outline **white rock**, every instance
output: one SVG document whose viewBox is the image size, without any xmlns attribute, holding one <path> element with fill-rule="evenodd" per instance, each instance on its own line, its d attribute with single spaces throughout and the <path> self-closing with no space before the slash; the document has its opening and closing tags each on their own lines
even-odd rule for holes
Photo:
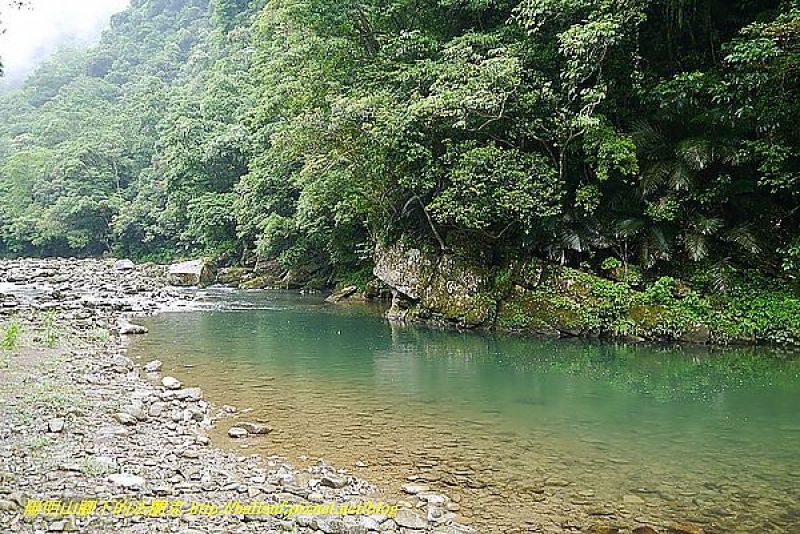
<svg viewBox="0 0 800 534">
<path fill-rule="evenodd" d="M 159 360 L 155 360 L 148 363 L 144 366 L 144 370 L 149 373 L 155 373 L 161 370 L 163 363 Z"/>
<path fill-rule="evenodd" d="M 48 423 L 48 428 L 49 432 L 54 433 L 58 433 L 62 432 L 64 428 L 65 422 L 63 418 L 53 418 Z"/>
<path fill-rule="evenodd" d="M 119 326 L 121 335 L 139 335 L 148 333 L 148 329 L 143 326 L 121 321 Z"/>
<path fill-rule="evenodd" d="M 134 415 L 124 412 L 118 412 L 113 415 L 113 418 L 123 425 L 135 425 L 138 420 Z"/>
<path fill-rule="evenodd" d="M 169 284 L 176 286 L 206 286 L 214 282 L 215 275 L 214 268 L 212 264 L 206 260 L 201 259 L 192 261 L 183 262 L 171 265 L 168 270 L 167 279 Z"/>
<path fill-rule="evenodd" d="M 415 495 L 428 490 L 428 486 L 419 484 L 404 484 L 401 488 L 404 493 L 411 495 Z"/>
<path fill-rule="evenodd" d="M 120 271 L 127 271 L 135 269 L 135 263 L 130 260 L 126 259 L 122 259 L 115 262 L 113 266 L 114 269 Z"/>
<path fill-rule="evenodd" d="M 190 388 L 186 388 L 187 399 L 193 401 L 200 401 L 203 397 L 203 393 L 201 388 L 195 387 Z"/>
<path fill-rule="evenodd" d="M 142 488 L 145 483 L 145 479 L 139 476 L 125 473 L 118 473 L 110 475 L 107 480 L 118 486 L 128 489 Z"/>
<path fill-rule="evenodd" d="M 162 379 L 162 384 L 166 389 L 171 390 L 179 390 L 182 386 L 181 382 L 175 378 L 170 376 L 167 376 Z"/>
<path fill-rule="evenodd" d="M 230 428 L 228 432 L 228 436 L 235 439 L 248 437 L 248 431 L 243 428 L 234 426 Z"/>
</svg>

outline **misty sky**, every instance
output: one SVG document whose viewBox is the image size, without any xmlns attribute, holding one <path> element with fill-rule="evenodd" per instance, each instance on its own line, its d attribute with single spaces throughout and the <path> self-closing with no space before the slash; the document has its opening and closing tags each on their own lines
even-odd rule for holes
<svg viewBox="0 0 800 534">
<path fill-rule="evenodd" d="M 54 52 L 63 44 L 86 46 L 96 41 L 103 29 L 107 27 L 111 15 L 125 8 L 130 0 L 29 0 L 29 7 L 19 10 L 8 8 L 8 0 L 0 0 L 0 24 L 5 31 L 0 37 L 0 58 L 4 66 L 6 83 L 13 83 L 25 77 L 43 59 Z"/>
</svg>

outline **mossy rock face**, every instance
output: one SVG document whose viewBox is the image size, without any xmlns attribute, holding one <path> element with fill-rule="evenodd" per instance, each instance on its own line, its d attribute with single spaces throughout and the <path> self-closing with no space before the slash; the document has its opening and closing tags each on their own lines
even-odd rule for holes
<svg viewBox="0 0 800 534">
<path fill-rule="evenodd" d="M 253 273 L 251 269 L 242 267 L 229 267 L 220 269 L 217 275 L 217 282 L 224 285 L 231 286 L 238 286 L 252 277 L 253 277 Z"/>
<path fill-rule="evenodd" d="M 391 247 L 380 246 L 376 249 L 374 275 L 406 299 L 415 303 L 418 309 L 411 313 L 406 313 L 404 317 L 424 317 L 465 327 L 474 327 L 493 320 L 497 303 L 493 291 L 493 274 L 491 269 L 477 265 L 465 257 L 454 254 L 435 254 L 400 243 Z"/>
<path fill-rule="evenodd" d="M 421 297 L 421 291 L 430 284 L 438 258 L 428 253 L 423 253 L 421 249 L 407 246 L 403 243 L 399 243 L 393 246 L 384 246 L 380 244 L 376 246 L 373 275 L 387 285 L 411 300 L 419 301 Z"/>
<path fill-rule="evenodd" d="M 644 305 L 635 305 L 630 308 L 629 316 L 634 323 L 640 328 L 644 330 L 651 330 L 656 328 L 663 323 L 665 310 L 662 306 Z"/>
<path fill-rule="evenodd" d="M 738 323 L 723 306 L 714 307 L 708 299 L 697 294 L 689 288 L 679 294 L 663 294 L 662 287 L 656 283 L 642 291 L 629 283 L 610 280 L 591 273 L 534 259 L 521 260 L 517 257 L 491 265 L 488 259 L 461 251 L 442 253 L 422 249 L 401 242 L 392 246 L 377 246 L 375 253 L 375 276 L 393 291 L 393 306 L 387 316 L 394 319 L 452 324 L 462 327 L 494 328 L 552 336 L 601 337 L 640 341 L 645 340 L 696 343 L 724 342 L 728 339 L 739 339 L 726 333 L 734 330 L 730 323 Z"/>
<path fill-rule="evenodd" d="M 687 343 L 698 344 L 707 344 L 711 339 L 711 333 L 709 327 L 703 324 L 691 324 L 680 337 L 680 341 Z"/>
<path fill-rule="evenodd" d="M 431 310 L 442 319 L 466 327 L 478 326 L 494 319 L 494 314 L 497 304 L 493 297 L 492 274 L 490 270 L 472 264 L 463 258 L 451 255 L 444 255 L 439 260 L 427 285 L 420 290 L 420 301 L 423 306 Z"/>
<path fill-rule="evenodd" d="M 263 289 L 279 287 L 280 282 L 274 278 L 269 276 L 257 276 L 241 283 L 239 287 L 243 289 Z"/>
<path fill-rule="evenodd" d="M 312 289 L 319 290 L 325 288 L 327 280 L 325 276 L 321 274 L 319 266 L 311 264 L 293 267 L 285 273 L 277 285 L 289 289 Z"/>
<path fill-rule="evenodd" d="M 559 330 L 554 324 L 554 309 L 550 302 L 540 294 L 518 286 L 512 289 L 511 294 L 499 305 L 497 317 L 497 325 L 502 328 L 517 331 L 524 331 L 542 334 L 559 335 Z"/>
</svg>

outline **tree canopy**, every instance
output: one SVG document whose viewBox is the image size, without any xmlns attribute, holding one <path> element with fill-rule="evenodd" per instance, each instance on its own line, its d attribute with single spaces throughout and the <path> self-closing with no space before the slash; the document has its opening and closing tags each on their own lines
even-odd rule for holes
<svg viewBox="0 0 800 534">
<path fill-rule="evenodd" d="M 362 0 L 133 0 L 129 9 L 115 16 L 98 46 L 86 51 L 64 51 L 39 68 L 23 87 L 0 97 L 0 246 L 6 254 L 115 254 L 156 258 L 192 253 L 240 252 L 251 249 L 290 266 L 313 264 L 330 278 L 368 267 L 373 243 L 405 236 L 445 250 L 468 243 L 498 254 L 528 254 L 576 265 L 596 265 L 613 258 L 653 275 L 685 270 L 756 268 L 773 276 L 795 277 L 800 269 L 800 131 L 794 122 L 800 114 L 800 5 L 797 1 L 645 0 Z"/>
</svg>

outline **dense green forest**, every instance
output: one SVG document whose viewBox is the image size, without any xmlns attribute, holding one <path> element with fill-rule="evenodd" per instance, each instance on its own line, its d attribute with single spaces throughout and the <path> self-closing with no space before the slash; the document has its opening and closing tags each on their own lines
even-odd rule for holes
<svg viewBox="0 0 800 534">
<path fill-rule="evenodd" d="M 355 3 L 330 0 L 133 0 L 129 9 L 114 16 L 98 47 L 83 51 L 66 50 L 48 60 L 21 87 L 0 97 L 0 252 L 7 255 L 82 255 L 110 253 L 142 259 L 257 251 L 260 256 L 279 260 L 286 267 L 311 264 L 331 281 L 369 269 L 374 243 L 405 236 L 435 249 L 470 245 L 500 255 L 511 251 L 588 269 L 622 265 L 630 276 L 649 278 L 665 274 L 759 272 L 780 281 L 794 280 L 800 266 L 800 2 L 772 0 L 367 0 Z"/>
</svg>

